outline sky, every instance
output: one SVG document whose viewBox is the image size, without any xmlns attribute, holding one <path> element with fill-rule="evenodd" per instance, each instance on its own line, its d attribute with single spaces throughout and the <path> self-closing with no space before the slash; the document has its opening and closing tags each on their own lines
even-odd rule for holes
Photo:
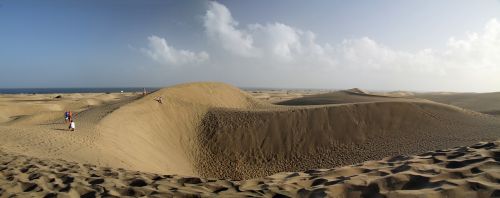
<svg viewBox="0 0 500 198">
<path fill-rule="evenodd" d="M 195 81 L 220 81 L 242 87 L 343 89 L 356 87 L 369 90 L 389 90 L 487 92 L 500 91 L 500 0 L 471 1 L 467 0 L 421 0 L 407 1 L 385 0 L 361 1 L 320 0 L 304 2 L 299 0 L 209 1 L 130 0 L 82 1 L 44 0 L 0 0 L 0 88 L 91 87 L 160 87 Z"/>
</svg>

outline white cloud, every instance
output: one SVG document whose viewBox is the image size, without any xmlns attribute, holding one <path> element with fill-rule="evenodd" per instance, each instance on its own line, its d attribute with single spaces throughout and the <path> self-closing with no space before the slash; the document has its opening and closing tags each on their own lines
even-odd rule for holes
<svg viewBox="0 0 500 198">
<path fill-rule="evenodd" d="M 244 28 L 238 26 L 238 22 L 232 18 L 230 11 L 222 4 L 212 1 L 204 17 L 204 24 L 207 35 L 216 45 L 238 56 L 249 58 L 254 58 L 290 66 L 296 64 L 304 65 L 343 68 L 351 70 L 379 70 L 399 72 L 412 72 L 431 73 L 441 75 L 459 72 L 466 72 L 472 70 L 498 70 L 500 63 L 500 25 L 495 18 L 487 23 L 483 33 L 469 33 L 466 39 L 460 40 L 450 38 L 444 50 L 425 49 L 413 52 L 398 51 L 378 43 L 372 39 L 367 37 L 356 39 L 348 39 L 337 45 L 326 44 L 318 44 L 315 39 L 315 34 L 310 31 L 306 31 L 280 23 L 254 24 L 248 25 Z"/>
<path fill-rule="evenodd" d="M 344 64 L 371 65 L 376 65 L 378 69 L 393 69 L 402 70 L 410 72 L 417 72 L 438 73 L 442 75 L 451 75 L 459 73 L 497 72 L 500 68 L 500 23 L 495 19 L 491 19 L 485 26 L 482 32 L 478 32 L 468 33 L 465 39 L 459 40 L 453 37 L 449 39 L 444 50 L 425 49 L 414 52 L 407 52 L 395 50 L 378 44 L 373 40 L 366 38 L 353 41 L 344 42 L 341 54 L 351 58 L 343 62 Z"/>
<path fill-rule="evenodd" d="M 207 35 L 213 42 L 213 43 L 235 55 L 248 58 L 268 58 L 265 60 L 273 62 L 275 61 L 288 63 L 309 61 L 322 62 L 329 64 L 333 64 L 333 59 L 329 58 L 325 48 L 328 46 L 322 46 L 316 43 L 314 33 L 308 31 L 304 31 L 281 23 L 255 24 L 247 25 L 246 28 L 239 28 L 237 21 L 233 19 L 229 10 L 223 5 L 212 0 L 204 17 L 204 24 Z"/>
<path fill-rule="evenodd" d="M 253 41 L 252 37 L 243 31 L 237 29 L 238 23 L 232 18 L 231 14 L 227 8 L 223 5 L 213 1 L 210 4 L 208 9 L 204 18 L 204 25 L 206 29 L 206 32 L 210 38 L 219 44 L 225 49 L 230 51 L 236 54 L 244 56 L 255 56 L 255 51 L 253 47 Z"/>
<path fill-rule="evenodd" d="M 209 55 L 204 51 L 197 53 L 186 50 L 178 50 L 173 47 L 168 45 L 167 41 L 163 38 L 154 35 L 149 37 L 148 38 L 149 44 L 148 48 L 141 48 L 141 51 L 156 61 L 164 64 L 173 65 L 198 64 L 206 61 L 209 59 Z"/>
<path fill-rule="evenodd" d="M 320 44 L 316 42 L 316 35 L 311 31 L 306 31 L 277 22 L 264 24 L 252 24 L 248 25 L 244 28 L 238 26 L 238 22 L 232 18 L 230 11 L 223 5 L 217 2 L 211 1 L 204 18 L 204 25 L 208 38 L 214 43 L 217 48 L 225 50 L 236 56 L 247 58 L 252 58 L 275 65 L 291 66 L 298 65 L 307 67 L 314 66 L 317 68 L 344 68 L 352 70 L 355 69 L 388 69 L 387 67 L 393 67 L 390 69 L 397 69 L 405 65 L 400 63 L 414 58 L 412 54 L 408 53 L 395 51 L 378 43 L 371 39 L 366 37 L 358 39 L 354 39 L 344 40 L 341 44 L 333 45 L 328 43 Z"/>
<path fill-rule="evenodd" d="M 496 70 L 500 69 L 500 24 L 496 19 L 492 19 L 488 22 L 487 22 L 482 33 L 468 33 L 466 38 L 463 40 L 458 40 L 453 37 L 449 39 L 447 45 L 448 49 L 444 52 L 443 56 L 452 61 L 451 63 L 458 66 L 459 65 L 463 68 L 468 68 L 476 70 Z"/>
</svg>

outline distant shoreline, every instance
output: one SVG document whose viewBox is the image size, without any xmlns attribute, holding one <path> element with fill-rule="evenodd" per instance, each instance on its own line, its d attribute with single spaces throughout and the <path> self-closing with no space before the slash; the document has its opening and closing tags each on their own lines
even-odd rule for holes
<svg viewBox="0 0 500 198">
<path fill-rule="evenodd" d="M 55 94 L 62 93 L 60 94 L 79 93 L 120 93 L 121 91 L 126 92 L 142 92 L 144 88 L 140 87 L 130 87 L 116 88 L 110 87 L 112 88 L 0 88 L 0 94 Z M 294 91 L 301 90 L 306 90 L 325 91 L 327 90 L 332 91 L 335 89 L 324 89 L 302 88 L 261 88 L 245 87 L 241 87 L 242 90 L 249 91 L 275 91 L 290 90 L 288 91 L 296 90 Z M 162 88 L 160 87 L 146 87 L 147 92 L 153 92 Z"/>
<path fill-rule="evenodd" d="M 45 94 L 68 93 L 120 93 L 121 91 L 126 92 L 142 92 L 144 88 L 132 87 L 134 88 L 128 87 L 124 87 L 122 88 L 0 88 L 0 94 Z M 147 92 L 152 92 L 157 90 L 161 88 L 155 87 L 146 87 Z"/>
</svg>

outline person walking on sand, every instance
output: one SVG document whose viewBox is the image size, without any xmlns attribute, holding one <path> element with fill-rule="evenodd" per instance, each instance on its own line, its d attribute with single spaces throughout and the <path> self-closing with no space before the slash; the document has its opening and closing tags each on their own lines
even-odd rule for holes
<svg viewBox="0 0 500 198">
<path fill-rule="evenodd" d="M 71 111 L 68 111 L 68 116 L 70 123 L 73 119 L 73 116 Z"/>
<path fill-rule="evenodd" d="M 70 122 L 69 129 L 70 131 L 74 131 L 75 129 L 75 124 L 74 120 L 71 120 Z"/>
<path fill-rule="evenodd" d="M 65 123 L 68 123 L 69 121 L 69 111 L 66 111 L 65 114 Z"/>
</svg>

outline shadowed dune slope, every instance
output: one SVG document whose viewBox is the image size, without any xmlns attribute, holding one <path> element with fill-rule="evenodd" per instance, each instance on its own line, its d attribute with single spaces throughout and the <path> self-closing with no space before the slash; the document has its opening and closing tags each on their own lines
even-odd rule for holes
<svg viewBox="0 0 500 198">
<path fill-rule="evenodd" d="M 367 92 L 356 88 L 352 89 L 327 93 L 311 95 L 284 101 L 278 103 L 276 104 L 283 105 L 297 106 L 304 105 L 342 104 L 346 103 L 369 102 L 385 101 L 404 100 L 428 100 L 440 103 L 451 105 L 468 109 L 475 111 L 492 115 L 500 115 L 500 92 L 486 93 L 418 93 L 398 91 L 394 92 Z"/>
<path fill-rule="evenodd" d="M 258 177 L 284 171 L 297 171 L 318 168 L 329 168 L 399 154 L 411 154 L 425 151 L 470 144 L 482 140 L 494 140 L 500 137 L 500 124 L 498 119 L 482 114 L 446 105 L 420 100 L 388 100 L 383 97 L 376 101 L 359 101 L 363 103 L 293 107 L 273 105 L 257 101 L 235 87 L 220 83 L 190 83 L 163 89 L 122 107 L 103 118 L 98 127 L 103 137 L 98 140 L 114 149 L 107 150 L 109 156 L 114 156 L 135 169 L 151 172 L 166 173 L 237 179 Z M 164 97 L 164 104 L 159 104 L 152 99 L 158 96 Z"/>
<path fill-rule="evenodd" d="M 379 159 L 385 156 L 406 153 L 417 153 L 427 150 L 450 147 L 471 143 L 484 139 L 495 139 L 500 137 L 498 120 L 481 114 L 461 110 L 450 106 L 426 102 L 375 102 L 357 104 L 324 106 L 270 111 L 264 110 L 247 111 L 220 109 L 210 111 L 204 118 L 200 135 L 200 145 L 210 152 L 200 155 L 198 163 L 200 175 L 235 178 L 247 178 L 268 175 L 272 173 L 283 171 L 305 170 L 313 168 L 323 168 L 356 163 L 372 159 Z"/>
<path fill-rule="evenodd" d="M 302 105 L 313 105 L 336 104 L 350 103 L 369 102 L 387 101 L 402 100 L 405 98 L 371 94 L 356 88 L 353 89 L 345 90 L 313 95 L 306 96 L 277 103 L 279 105 L 301 106 Z"/>
<path fill-rule="evenodd" d="M 448 94 L 434 93 L 416 94 L 415 97 L 422 98 L 430 100 L 441 103 L 448 104 L 484 113 L 495 115 L 500 115 L 500 92 L 495 92 L 491 93 L 450 93 Z"/>
</svg>

